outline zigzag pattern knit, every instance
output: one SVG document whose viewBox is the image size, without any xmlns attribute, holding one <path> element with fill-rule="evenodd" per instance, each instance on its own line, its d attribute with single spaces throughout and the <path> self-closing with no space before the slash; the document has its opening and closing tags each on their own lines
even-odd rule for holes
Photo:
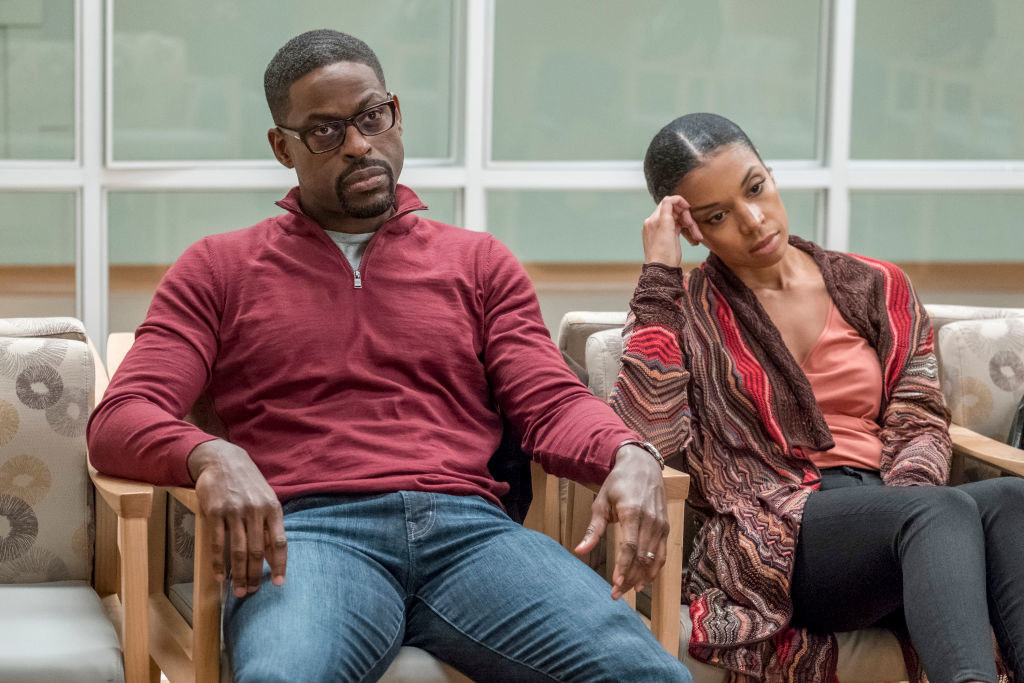
<svg viewBox="0 0 1024 683">
<path fill-rule="evenodd" d="M 833 636 L 810 633 L 788 625 L 792 614 L 790 583 L 804 502 L 818 486 L 820 474 L 805 452 L 832 448 L 832 438 L 806 378 L 755 296 L 715 255 L 684 277 L 680 269 L 653 264 L 645 266 L 631 305 L 621 371 L 610 401 L 618 415 L 692 476 L 691 503 L 708 516 L 695 541 L 684 591 L 694 626 L 689 649 L 693 657 L 730 670 L 732 681 L 836 681 L 836 644 Z M 810 254 L 821 270 L 830 295 L 844 319 L 876 349 L 883 371 L 884 393 L 880 415 L 883 480 L 890 486 L 941 484 L 947 481 L 951 451 L 947 410 L 939 387 L 930 323 L 906 276 L 892 264 L 820 249 L 815 245 L 791 236 L 790 244 Z M 915 679 L 921 672 L 911 650 L 907 665 Z"/>
</svg>

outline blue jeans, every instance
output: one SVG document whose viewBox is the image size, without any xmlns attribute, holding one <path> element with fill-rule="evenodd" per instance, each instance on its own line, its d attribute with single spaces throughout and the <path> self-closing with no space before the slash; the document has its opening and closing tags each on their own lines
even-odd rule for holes
<svg viewBox="0 0 1024 683">
<path fill-rule="evenodd" d="M 260 591 L 244 598 L 227 597 L 224 614 L 225 641 L 237 681 L 374 681 L 382 675 L 403 644 L 418 646 L 477 680 L 692 681 L 688 671 L 658 643 L 636 613 L 622 601 L 611 601 L 609 585 L 550 538 L 514 523 L 503 512 L 480 498 L 417 492 L 402 492 L 364 497 L 312 496 L 289 501 L 284 507 L 288 547 L 287 579 L 282 587 L 272 585 L 266 565 Z"/>
</svg>

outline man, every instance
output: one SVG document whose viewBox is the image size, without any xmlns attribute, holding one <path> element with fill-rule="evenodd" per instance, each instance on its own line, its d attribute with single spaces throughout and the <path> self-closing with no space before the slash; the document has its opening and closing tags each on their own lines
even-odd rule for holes
<svg viewBox="0 0 1024 683">
<path fill-rule="evenodd" d="M 130 351 L 89 423 L 90 456 L 101 471 L 166 484 L 193 485 L 211 525 L 215 573 L 234 587 L 225 602 L 224 637 L 237 680 L 376 680 L 404 643 L 420 646 L 477 679 L 689 680 L 686 670 L 657 643 L 632 610 L 608 597 L 607 585 L 550 539 L 514 524 L 500 508 L 499 498 L 508 488 L 492 479 L 486 466 L 502 435 L 502 414 L 523 434 L 523 448 L 555 474 L 604 483 L 581 551 L 590 550 L 612 518 L 624 525 L 611 597 L 651 580 L 664 560 L 666 525 L 659 462 L 565 367 L 548 338 L 527 275 L 506 248 L 489 235 L 448 227 L 413 214 L 424 207 L 410 189 L 396 184 L 404 160 L 400 101 L 386 90 L 379 60 L 364 42 L 335 31 L 312 31 L 287 42 L 268 65 L 264 85 L 274 122 L 267 136 L 278 161 L 297 172 L 298 184 L 279 205 L 288 212 L 244 230 L 205 238 L 188 249 L 163 279 Z M 227 429 L 224 440 L 203 432 L 180 419 L 204 390 Z M 230 547 L 230 575 L 220 561 L 225 543 Z"/>
</svg>

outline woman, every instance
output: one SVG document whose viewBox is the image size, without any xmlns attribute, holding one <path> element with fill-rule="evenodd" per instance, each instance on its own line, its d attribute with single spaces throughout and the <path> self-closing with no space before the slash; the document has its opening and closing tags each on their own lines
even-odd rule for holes
<svg viewBox="0 0 1024 683">
<path fill-rule="evenodd" d="M 655 136 L 645 157 L 645 176 L 658 207 L 643 224 L 645 265 L 633 299 L 621 371 L 611 402 L 621 417 L 693 476 L 691 502 L 708 516 L 695 541 L 685 590 L 693 624 L 690 655 L 752 679 L 815 681 L 835 680 L 836 650 L 833 632 L 862 628 L 903 612 L 909 637 L 931 681 L 997 681 L 990 622 L 1007 663 L 1024 681 L 1024 482 L 1011 477 L 946 488 L 951 451 L 947 410 L 939 387 L 930 323 L 905 274 L 889 263 L 828 251 L 788 234 L 787 216 L 771 173 L 746 135 L 734 123 L 713 114 L 692 114 L 673 121 Z M 683 276 L 680 237 L 712 252 L 700 267 Z"/>
</svg>

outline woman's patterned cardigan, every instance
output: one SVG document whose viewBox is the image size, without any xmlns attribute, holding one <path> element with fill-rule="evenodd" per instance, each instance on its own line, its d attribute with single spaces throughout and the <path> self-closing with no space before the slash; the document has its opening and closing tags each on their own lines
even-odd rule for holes
<svg viewBox="0 0 1024 683">
<path fill-rule="evenodd" d="M 834 637 L 813 634 L 788 625 L 792 614 L 790 583 L 804 502 L 819 485 L 819 472 L 806 453 L 832 448 L 832 438 L 806 377 L 753 293 L 713 254 L 700 267 L 683 276 L 680 269 L 646 264 L 632 301 L 621 371 L 610 401 L 622 419 L 679 464 L 692 476 L 691 503 L 709 516 L 695 539 L 685 590 L 693 625 L 689 651 L 692 657 L 732 670 L 732 680 L 835 681 L 837 647 Z M 883 398 L 879 421 L 882 441 L 881 474 L 887 486 L 942 485 L 948 477 L 951 443 L 947 428 L 949 416 L 939 385 L 930 323 L 905 274 L 892 264 L 826 250 L 792 236 L 789 244 L 810 254 L 820 268 L 828 292 L 842 316 L 877 352 L 883 371 Z"/>
</svg>

